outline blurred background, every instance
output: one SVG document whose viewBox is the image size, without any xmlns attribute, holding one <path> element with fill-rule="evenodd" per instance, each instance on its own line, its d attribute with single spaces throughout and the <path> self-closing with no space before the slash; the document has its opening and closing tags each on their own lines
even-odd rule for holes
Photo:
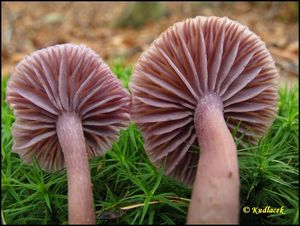
<svg viewBox="0 0 300 226">
<path fill-rule="evenodd" d="M 70 42 L 79 44 L 83 43 L 94 50 L 111 66 L 118 62 L 133 67 L 140 54 L 149 47 L 153 40 L 171 25 L 186 18 L 198 16 L 226 16 L 247 26 L 258 35 L 266 44 L 275 59 L 281 79 L 281 84 L 290 84 L 298 83 L 298 48 L 299 44 L 298 17 L 298 2 L 249 2 L 128 2 L 1 2 L 2 17 L 1 44 L 2 76 L 8 76 L 12 71 L 15 65 L 26 55 L 36 50 L 53 45 Z"/>
</svg>

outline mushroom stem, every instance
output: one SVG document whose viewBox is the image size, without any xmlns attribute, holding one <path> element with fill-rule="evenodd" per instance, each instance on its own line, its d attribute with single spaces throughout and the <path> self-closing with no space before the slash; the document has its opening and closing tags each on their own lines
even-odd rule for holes
<svg viewBox="0 0 300 226">
<path fill-rule="evenodd" d="M 194 120 L 200 148 L 200 156 L 196 176 L 194 183 L 191 201 L 188 213 L 187 224 L 238 224 L 239 208 L 239 188 L 240 184 L 239 175 L 236 145 L 230 132 L 226 125 L 223 114 L 223 106 L 221 98 L 214 94 L 208 94 L 200 99 L 196 110 Z"/>
<path fill-rule="evenodd" d="M 68 180 L 68 210 L 69 224 L 95 224 L 94 202 L 93 198 L 92 187 L 90 176 L 90 172 L 88 164 L 88 159 L 81 121 L 77 115 L 73 112 L 66 112 L 59 116 L 57 121 L 56 128 L 59 141 L 62 148 L 66 164 Z"/>
</svg>

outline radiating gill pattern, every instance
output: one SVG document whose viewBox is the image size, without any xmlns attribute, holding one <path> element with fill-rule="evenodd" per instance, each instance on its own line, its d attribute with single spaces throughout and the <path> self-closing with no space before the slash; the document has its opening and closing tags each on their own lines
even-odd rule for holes
<svg viewBox="0 0 300 226">
<path fill-rule="evenodd" d="M 277 110 L 277 73 L 273 59 L 262 40 L 246 27 L 227 18 L 209 17 L 199 17 L 187 20 L 175 24 L 162 33 L 142 55 L 135 66 L 130 87 L 132 94 L 132 118 L 137 124 L 145 139 L 145 149 L 152 163 L 158 167 L 165 165 L 166 175 L 171 175 L 188 185 L 193 185 L 199 155 L 198 144 L 194 123 L 194 113 L 199 99 L 206 94 L 213 93 L 219 95 L 223 101 L 224 111 L 224 117 L 230 131 L 236 130 L 237 137 L 243 136 L 243 141 L 255 143 L 271 125 Z"/>
<path fill-rule="evenodd" d="M 13 109 L 16 119 L 13 125 L 13 136 L 14 140 L 13 151 L 19 154 L 24 161 L 28 163 L 32 162 L 32 157 L 35 156 L 44 170 L 52 171 L 61 170 L 64 166 L 64 156 L 57 137 L 56 130 L 56 122 L 58 117 L 64 112 L 76 112 L 82 122 L 83 130 L 86 142 L 87 153 L 89 158 L 103 154 L 112 147 L 112 142 L 118 139 L 120 129 L 127 127 L 130 118 L 129 111 L 129 103 L 130 97 L 128 92 L 122 88 L 121 82 L 115 77 L 107 65 L 103 61 L 94 51 L 83 45 L 67 44 L 63 44 L 46 48 L 35 52 L 31 55 L 24 58 L 16 67 L 12 76 L 9 81 L 7 89 L 7 101 Z"/>
</svg>

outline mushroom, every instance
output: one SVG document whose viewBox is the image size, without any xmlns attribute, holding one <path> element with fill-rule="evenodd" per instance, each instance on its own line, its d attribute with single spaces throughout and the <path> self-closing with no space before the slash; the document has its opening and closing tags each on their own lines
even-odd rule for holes
<svg viewBox="0 0 300 226">
<path fill-rule="evenodd" d="M 9 81 L 7 89 L 7 101 L 13 109 L 16 119 L 13 125 L 13 151 L 19 154 L 25 163 L 31 163 L 33 156 L 37 159 L 42 169 L 48 171 L 55 171 L 60 170 L 66 166 L 68 182 L 68 215 L 70 224 L 95 224 L 95 218 L 93 194 L 88 163 L 88 159 L 101 155 L 111 148 L 113 141 L 117 141 L 120 129 L 125 128 L 129 121 L 129 93 L 122 87 L 121 83 L 113 74 L 106 63 L 92 50 L 83 45 L 67 44 L 62 44 L 39 50 L 26 57 L 16 66 L 13 74 Z"/>
<path fill-rule="evenodd" d="M 237 130 L 236 136 L 241 138 L 246 143 L 256 143 L 272 124 L 277 110 L 277 74 L 274 62 L 263 41 L 245 26 L 226 18 L 197 16 L 175 24 L 162 33 L 140 57 L 134 69 L 130 85 L 132 96 L 132 118 L 136 123 L 144 138 L 145 149 L 151 162 L 157 167 L 164 167 L 166 175 L 171 176 L 193 188 L 187 219 L 187 224 L 204 223 L 238 223 L 239 209 L 239 174 L 236 144 L 230 132 Z"/>
</svg>

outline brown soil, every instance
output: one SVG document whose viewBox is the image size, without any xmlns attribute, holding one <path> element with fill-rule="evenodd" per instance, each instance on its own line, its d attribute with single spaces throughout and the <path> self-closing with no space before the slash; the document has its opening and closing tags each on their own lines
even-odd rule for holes
<svg viewBox="0 0 300 226">
<path fill-rule="evenodd" d="M 148 22 L 139 28 L 116 28 L 111 25 L 121 14 L 125 10 L 128 3 L 124 2 L 41 2 L 6 2 L 2 4 L 2 50 L 1 54 L 2 60 L 2 77 L 12 72 L 14 65 L 20 61 L 24 56 L 38 49 L 56 44 L 70 42 L 79 44 L 83 43 L 93 49 L 111 66 L 117 58 L 123 58 L 125 64 L 134 64 L 142 52 L 147 49 L 154 39 L 171 25 L 186 18 L 199 15 L 210 16 L 226 16 L 248 26 L 253 31 L 260 36 L 270 50 L 276 62 L 281 77 L 281 81 L 293 84 L 298 81 L 298 2 L 258 2 L 254 3 L 248 2 L 165 2 L 161 4 L 168 10 L 168 15 L 154 22 Z"/>
</svg>

